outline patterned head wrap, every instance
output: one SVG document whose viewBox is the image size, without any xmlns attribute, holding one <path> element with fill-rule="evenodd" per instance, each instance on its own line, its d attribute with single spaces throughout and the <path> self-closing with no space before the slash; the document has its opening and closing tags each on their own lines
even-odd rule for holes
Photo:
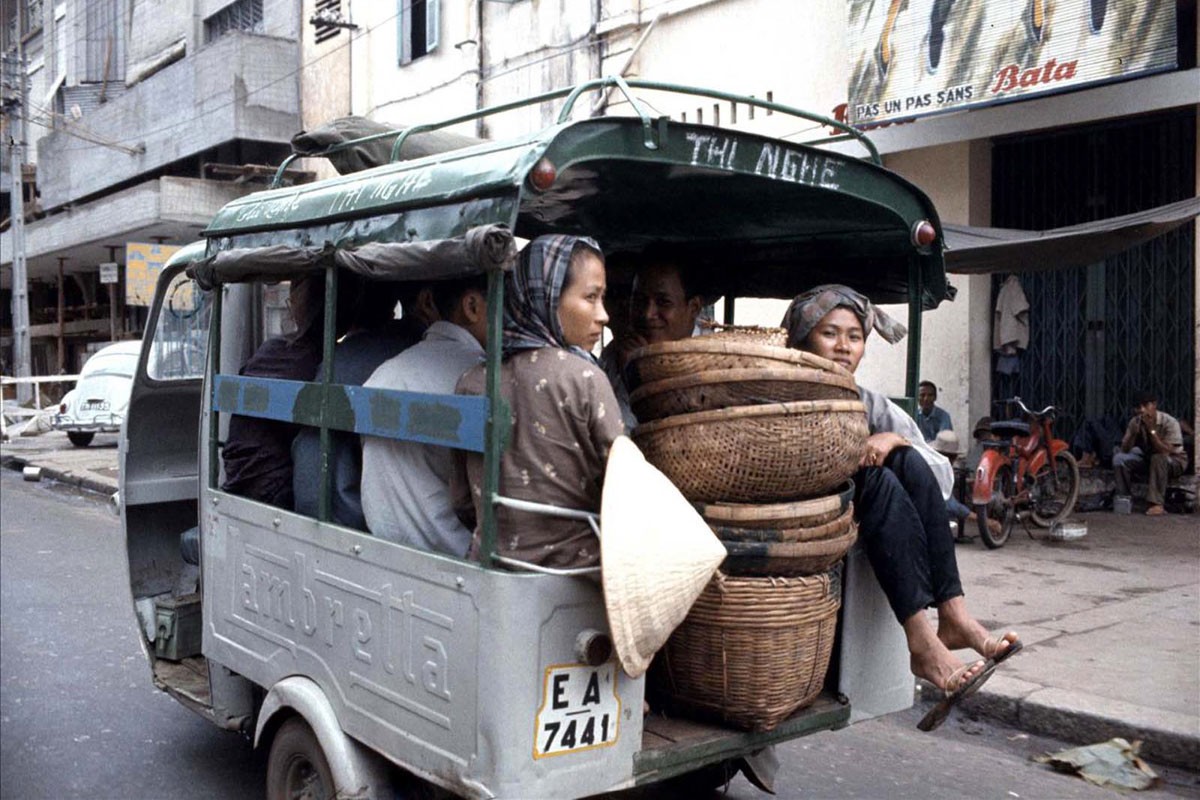
<svg viewBox="0 0 1200 800">
<path fill-rule="evenodd" d="M 851 310 L 861 322 L 865 337 L 874 329 L 889 343 L 897 343 L 907 332 L 907 328 L 873 305 L 867 297 L 844 285 L 826 284 L 811 289 L 797 296 L 787 310 L 780 325 L 788 330 L 787 346 L 799 350 L 814 327 L 829 313 L 836 308 L 842 307 Z"/>
<path fill-rule="evenodd" d="M 563 235 L 546 235 L 533 240 L 523 251 L 506 287 L 503 352 L 507 356 L 522 350 L 552 347 L 566 349 L 589 360 L 594 360 L 592 355 L 578 346 L 571 346 L 566 343 L 558 314 L 561 291 L 566 280 L 572 255 L 580 247 L 591 249 L 602 258 L 602 250 L 592 238 Z"/>
</svg>

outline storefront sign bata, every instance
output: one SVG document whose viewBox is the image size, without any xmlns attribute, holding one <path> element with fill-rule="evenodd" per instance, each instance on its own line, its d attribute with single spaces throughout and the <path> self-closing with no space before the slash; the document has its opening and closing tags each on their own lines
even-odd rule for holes
<svg viewBox="0 0 1200 800">
<path fill-rule="evenodd" d="M 851 71 L 847 117 L 852 124 L 863 126 L 1004 102 L 1177 68 L 1175 0 L 1146 0 L 1137 3 L 1112 0 L 848 0 Z"/>
</svg>

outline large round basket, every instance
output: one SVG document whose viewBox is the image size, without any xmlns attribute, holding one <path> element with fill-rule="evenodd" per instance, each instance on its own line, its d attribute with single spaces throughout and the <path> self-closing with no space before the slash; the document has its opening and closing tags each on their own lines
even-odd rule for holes
<svg viewBox="0 0 1200 800">
<path fill-rule="evenodd" d="M 744 541 L 722 541 L 729 553 L 720 568 L 729 575 L 746 576 L 776 576 L 785 577 L 810 575 L 827 570 L 841 559 L 857 539 L 857 528 L 851 518 L 849 527 L 839 536 L 809 541 L 779 542 Z"/>
<path fill-rule="evenodd" d="M 814 368 L 789 366 L 772 368 L 712 370 L 643 384 L 630 395 L 630 402 L 634 413 L 640 421 L 649 421 L 669 416 L 730 407 L 805 400 L 859 399 L 859 392 L 852 376 Z"/>
<path fill-rule="evenodd" d="M 781 530 L 822 526 L 844 515 L 850 507 L 855 491 L 854 481 L 848 480 L 827 496 L 789 502 L 765 504 L 693 503 L 697 510 L 711 526 L 748 529 Z"/>
<path fill-rule="evenodd" d="M 717 573 L 658 655 L 650 673 L 658 689 L 676 709 L 719 720 L 740 728 L 753 731 L 769 731 L 797 710 L 812 702 L 821 692 L 832 649 L 841 594 L 840 567 L 822 575 L 797 578 L 732 577 Z"/>
<path fill-rule="evenodd" d="M 724 543 L 787 543 L 818 542 L 842 538 L 854 528 L 853 504 L 843 515 L 827 523 L 809 527 L 785 528 L 774 529 L 768 528 L 745 528 L 716 525 L 710 523 L 710 527 L 716 536 Z"/>
<path fill-rule="evenodd" d="M 637 426 L 632 437 L 649 462 L 665 474 L 690 501 L 776 502 L 802 496 L 824 494 L 854 474 L 864 451 L 869 431 L 862 401 L 834 400 L 830 401 L 806 401 L 756 406 L 745 406 L 674 416 Z"/>
<path fill-rule="evenodd" d="M 757 369 L 807 367 L 833 372 L 840 375 L 851 375 L 842 366 L 813 354 L 788 348 L 741 341 L 718 334 L 709 336 L 697 336 L 676 341 L 656 343 L 639 348 L 631 353 L 626 376 L 631 389 L 635 389 L 646 383 L 713 370 L 736 369 Z"/>
</svg>

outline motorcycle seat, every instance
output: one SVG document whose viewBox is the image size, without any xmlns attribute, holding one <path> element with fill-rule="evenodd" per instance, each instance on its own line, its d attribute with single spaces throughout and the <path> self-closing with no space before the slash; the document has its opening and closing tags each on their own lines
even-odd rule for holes
<svg viewBox="0 0 1200 800">
<path fill-rule="evenodd" d="M 1027 422 L 1015 420 L 1002 420 L 992 422 L 990 428 L 993 433 L 1002 437 L 1027 436 L 1030 434 L 1030 428 Z"/>
</svg>

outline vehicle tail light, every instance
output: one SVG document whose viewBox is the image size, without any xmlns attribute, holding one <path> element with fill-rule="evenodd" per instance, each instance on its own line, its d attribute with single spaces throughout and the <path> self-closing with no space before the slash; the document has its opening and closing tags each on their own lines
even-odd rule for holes
<svg viewBox="0 0 1200 800">
<path fill-rule="evenodd" d="M 937 232 L 934 226 L 927 220 L 920 220 L 912 225 L 911 236 L 913 244 L 918 247 L 927 247 L 935 241 L 937 237 Z"/>
<path fill-rule="evenodd" d="M 552 186 L 557 176 L 557 171 L 555 165 L 546 158 L 541 158 L 533 167 L 529 174 L 529 181 L 532 187 L 539 191 L 546 191 Z"/>
</svg>

